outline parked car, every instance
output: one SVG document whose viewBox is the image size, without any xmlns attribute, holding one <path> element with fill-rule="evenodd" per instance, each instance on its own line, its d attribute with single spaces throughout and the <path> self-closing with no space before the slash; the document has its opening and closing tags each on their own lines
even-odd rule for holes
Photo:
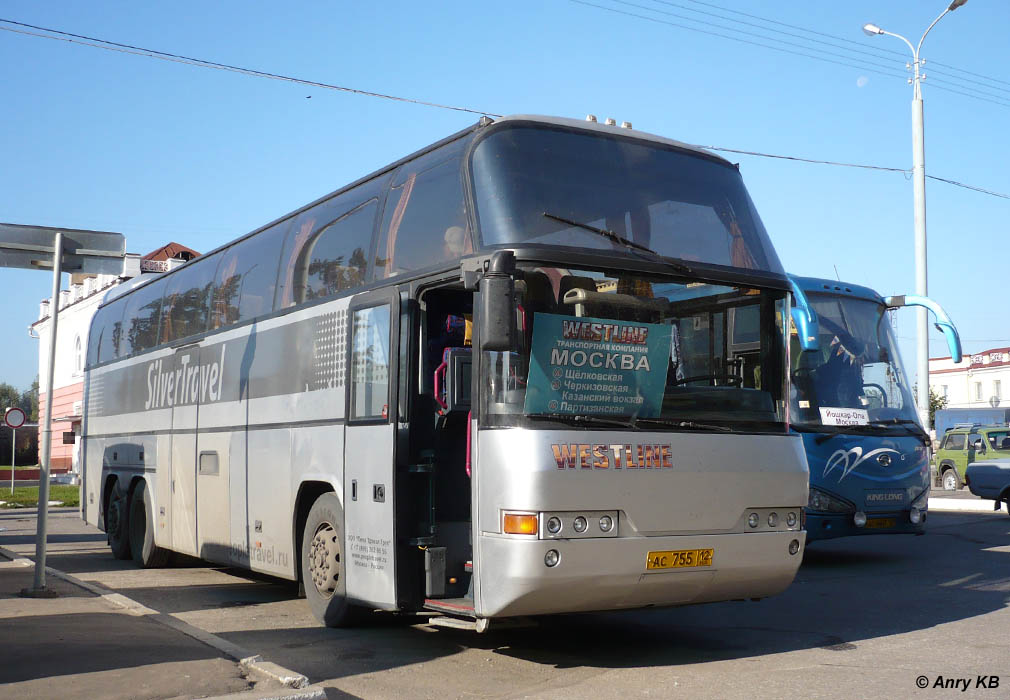
<svg viewBox="0 0 1010 700">
<path fill-rule="evenodd" d="M 935 455 L 936 470 L 944 490 L 956 490 L 962 488 L 965 483 L 965 472 L 969 464 L 981 459 L 992 460 L 1010 457 L 1010 427 L 1003 425 L 958 424 L 953 428 L 947 430 Z"/>
<path fill-rule="evenodd" d="M 994 510 L 999 510 L 1001 502 L 1005 502 L 1008 514 L 1010 514 L 1010 459 L 994 459 L 971 463 L 965 471 L 965 481 L 971 493 L 982 498 L 995 500 Z"/>
</svg>

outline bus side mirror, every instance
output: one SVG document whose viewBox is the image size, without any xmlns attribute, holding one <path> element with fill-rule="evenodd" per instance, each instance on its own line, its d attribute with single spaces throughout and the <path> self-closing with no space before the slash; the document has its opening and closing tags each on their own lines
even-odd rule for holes
<svg viewBox="0 0 1010 700">
<path fill-rule="evenodd" d="M 516 332 L 515 286 L 514 282 L 515 258 L 513 251 L 497 251 L 492 256 L 478 284 L 479 294 L 478 335 L 481 350 L 508 352 L 514 348 Z"/>
<path fill-rule="evenodd" d="M 794 280 L 790 278 L 793 300 L 791 311 L 792 320 L 797 330 L 801 349 L 805 351 L 819 349 L 818 337 L 819 327 L 817 316 L 804 293 Z"/>
<path fill-rule="evenodd" d="M 935 327 L 942 332 L 946 339 L 953 363 L 960 363 L 962 359 L 962 348 L 959 335 L 951 320 L 944 310 L 934 301 L 926 297 L 913 295 L 887 297 L 884 301 L 889 308 L 897 308 L 905 306 L 921 306 L 932 312 L 935 318 Z"/>
</svg>

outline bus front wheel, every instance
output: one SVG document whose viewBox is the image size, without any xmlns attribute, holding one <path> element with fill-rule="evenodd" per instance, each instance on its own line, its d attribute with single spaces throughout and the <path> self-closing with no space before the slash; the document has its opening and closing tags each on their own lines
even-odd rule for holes
<svg viewBox="0 0 1010 700">
<path fill-rule="evenodd" d="M 110 496 L 105 517 L 105 521 L 108 543 L 115 558 L 121 560 L 130 559 L 131 551 L 129 538 L 128 499 L 127 493 L 116 483 Z"/>
<path fill-rule="evenodd" d="M 306 598 L 315 617 L 327 627 L 339 627 L 351 624 L 357 609 L 346 601 L 346 587 L 342 508 L 334 493 L 324 493 L 312 505 L 305 524 L 301 548 L 301 570 Z"/>
</svg>

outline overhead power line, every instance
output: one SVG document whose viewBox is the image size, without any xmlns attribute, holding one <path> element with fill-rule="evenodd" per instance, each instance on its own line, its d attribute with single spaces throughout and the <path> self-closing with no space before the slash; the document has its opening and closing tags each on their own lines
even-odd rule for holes
<svg viewBox="0 0 1010 700">
<path fill-rule="evenodd" d="M 693 4 L 717 9 L 729 13 L 744 16 L 774 25 L 790 28 L 814 35 L 839 41 L 858 46 L 862 49 L 868 49 L 885 54 L 891 54 L 907 61 L 908 57 L 906 53 L 879 46 L 873 46 L 847 38 L 811 29 L 748 13 L 700 0 L 684 0 Z M 992 82 L 1010 86 L 1010 81 L 998 79 L 976 73 L 954 66 L 930 60 L 929 64 L 956 71 Z M 652 0 L 656 3 L 684 7 L 666 0 Z M 973 82 L 966 79 L 961 79 L 969 82 Z"/>
<path fill-rule="evenodd" d="M 570 2 L 646 21 L 730 40 L 826 63 L 830 63 L 890 77 L 907 78 L 907 74 L 892 72 L 899 70 L 898 59 L 872 55 L 863 49 L 857 50 L 787 32 L 711 13 L 692 10 L 680 4 L 658 0 L 652 2 L 713 16 L 731 22 L 791 36 L 802 40 L 839 48 L 851 53 L 847 54 L 824 50 L 821 46 L 800 44 L 764 34 L 744 30 L 650 7 L 626 0 L 609 0 L 609 2 L 662 16 L 671 17 L 706 27 L 713 27 L 722 31 L 716 31 L 672 21 L 648 14 L 644 14 L 584 0 L 570 0 Z M 936 85 L 936 88 L 978 100 L 1010 108 L 1010 94 L 1003 96 L 981 91 L 971 86 L 947 80 L 935 79 L 962 89 Z M 763 21 L 781 25 L 824 36 L 833 36 L 762 18 Z M 862 54 L 871 56 L 875 62 L 850 54 Z M 991 90 L 1004 90 L 997 86 L 983 86 Z M 880 50 L 884 53 L 902 55 L 889 50 Z M 945 74 L 956 81 L 962 78 Z M 751 38 L 722 33 L 731 32 Z M 894 63 L 883 64 L 876 61 L 889 61 Z M 850 43 L 857 43 L 850 40 L 837 38 Z M 718 7 L 707 3 L 699 3 L 712 7 Z M 734 12 L 725 8 L 719 8 L 729 12 Z M 749 17 L 758 16 L 741 13 Z"/>
<path fill-rule="evenodd" d="M 140 47 L 28 24 L 0 18 L 0 22 L 38 31 L 28 31 L 0 26 L 0 30 L 41 38 L 67 42 L 90 47 L 200 67 L 227 71 L 257 77 L 272 79 L 347 92 L 354 94 L 443 109 L 497 117 L 503 115 L 467 107 L 456 106 L 336 85 L 226 64 Z M 709 150 L 776 159 L 824 165 L 910 174 L 910 169 L 815 159 L 714 146 L 699 146 Z M 927 174 L 928 178 L 999 198 L 1010 199 L 1010 195 Z M 588 6 L 592 3 L 571 0 Z M 753 43 L 746 40 L 737 39 L 746 43 Z"/>
<path fill-rule="evenodd" d="M 331 84 L 242 67 L 160 51 L 62 31 L 0 18 L 0 22 L 50 33 L 41 34 L 5 27 L 0 28 L 5 31 L 79 44 L 101 49 L 126 53 L 180 63 L 210 68 L 258 77 L 295 83 L 315 87 L 437 108 L 497 117 L 501 115 L 465 107 L 444 104 Z"/>
</svg>

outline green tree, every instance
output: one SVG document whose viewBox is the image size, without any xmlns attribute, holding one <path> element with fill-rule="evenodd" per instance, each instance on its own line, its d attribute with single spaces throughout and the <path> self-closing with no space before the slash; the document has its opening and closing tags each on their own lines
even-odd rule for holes
<svg viewBox="0 0 1010 700">
<path fill-rule="evenodd" d="M 930 387 L 929 394 L 929 418 L 930 428 L 935 428 L 935 417 L 936 411 L 944 409 L 947 407 L 948 401 L 947 397 L 941 395 L 934 391 L 932 387 Z"/>
<path fill-rule="evenodd" d="M 30 388 L 22 393 L 19 405 L 25 412 L 29 422 L 38 422 L 39 379 L 37 375 Z"/>
<path fill-rule="evenodd" d="M 7 383 L 0 383 L 0 411 L 4 411 L 8 408 L 13 407 L 21 407 L 21 403 L 22 395 L 20 391 L 12 385 Z"/>
</svg>

